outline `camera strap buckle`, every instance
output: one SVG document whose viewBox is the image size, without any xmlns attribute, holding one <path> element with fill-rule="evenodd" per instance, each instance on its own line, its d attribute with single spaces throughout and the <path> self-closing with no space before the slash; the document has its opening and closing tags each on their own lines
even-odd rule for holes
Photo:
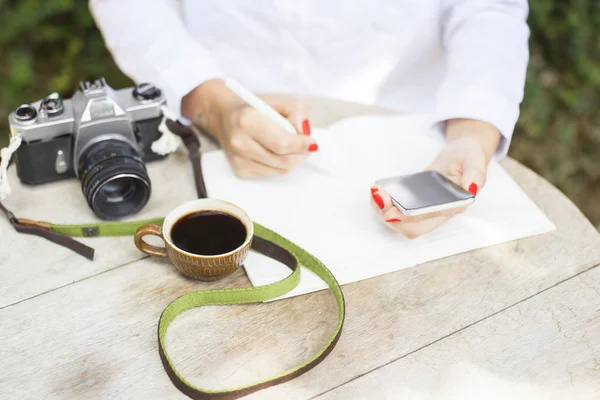
<svg viewBox="0 0 600 400">
<path fill-rule="evenodd" d="M 50 225 L 43 222 L 37 221 L 32 220 L 24 218 L 16 218 L 16 222 L 20 225 L 24 225 L 33 227 L 41 229 L 49 230 L 51 229 Z"/>
<path fill-rule="evenodd" d="M 69 236 L 53 231 L 50 224 L 46 223 L 22 218 L 18 218 L 0 202 L 0 209 L 18 233 L 35 235 L 46 239 L 54 243 L 65 247 L 90 260 L 93 260 L 95 251 L 94 249 L 82 243 L 81 243 Z"/>
</svg>

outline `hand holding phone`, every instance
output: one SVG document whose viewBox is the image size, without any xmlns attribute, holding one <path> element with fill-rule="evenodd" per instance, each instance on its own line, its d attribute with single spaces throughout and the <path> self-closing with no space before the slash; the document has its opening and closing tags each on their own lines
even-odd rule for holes
<svg viewBox="0 0 600 400">
<path fill-rule="evenodd" d="M 375 211 L 389 228 L 402 234 L 407 238 L 412 239 L 432 231 L 455 215 L 464 211 L 468 205 L 474 202 L 475 196 L 462 188 L 440 173 L 435 171 L 426 171 L 421 173 L 381 179 L 376 182 L 376 186 L 371 188 L 372 199 L 371 204 Z"/>
<path fill-rule="evenodd" d="M 475 201 L 475 196 L 436 171 L 425 171 L 408 175 L 392 177 L 378 180 L 376 184 L 384 190 L 390 197 L 393 205 L 401 211 L 405 216 L 415 216 L 434 213 L 441 211 L 464 207 L 469 205 Z"/>
<path fill-rule="evenodd" d="M 409 238 L 413 238 L 427 234 L 446 222 L 455 215 L 464 211 L 474 201 L 479 189 L 485 186 L 487 175 L 487 167 L 491 158 L 490 146 L 486 146 L 486 140 L 492 137 L 484 131 L 461 124 L 464 129 L 453 132 L 447 131 L 447 143 L 427 167 L 425 172 L 403 176 L 393 177 L 379 180 L 371 189 L 372 197 L 371 204 L 375 212 L 387 227 Z"/>
</svg>

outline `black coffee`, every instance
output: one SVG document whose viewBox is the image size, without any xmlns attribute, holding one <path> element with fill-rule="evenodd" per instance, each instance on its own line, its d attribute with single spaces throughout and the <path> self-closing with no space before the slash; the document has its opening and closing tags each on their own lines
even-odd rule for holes
<svg viewBox="0 0 600 400">
<path fill-rule="evenodd" d="M 217 255 L 227 253 L 238 248 L 244 243 L 247 233 L 245 226 L 240 220 L 229 214 L 216 211 L 202 211 L 190 214 L 179 219 L 174 225 L 171 231 L 171 238 L 176 247 L 190 253 L 201 255 Z"/>
</svg>

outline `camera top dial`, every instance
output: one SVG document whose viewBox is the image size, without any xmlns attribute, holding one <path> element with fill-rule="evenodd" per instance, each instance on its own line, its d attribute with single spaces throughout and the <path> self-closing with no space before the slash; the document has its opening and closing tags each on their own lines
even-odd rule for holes
<svg viewBox="0 0 600 400">
<path fill-rule="evenodd" d="M 134 88 L 132 92 L 133 97 L 139 102 L 143 103 L 148 102 L 155 100 L 160 97 L 162 93 L 161 90 L 154 85 L 150 83 L 141 83 Z"/>
<path fill-rule="evenodd" d="M 52 117 L 56 116 L 61 115 L 64 109 L 63 99 L 57 94 L 55 93 L 42 100 L 40 107 L 40 111 L 45 113 L 48 117 Z"/>
</svg>

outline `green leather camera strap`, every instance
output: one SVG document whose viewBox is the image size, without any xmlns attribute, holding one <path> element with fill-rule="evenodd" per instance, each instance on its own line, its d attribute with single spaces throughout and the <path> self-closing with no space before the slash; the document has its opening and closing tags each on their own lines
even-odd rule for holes
<svg viewBox="0 0 600 400">
<path fill-rule="evenodd" d="M 184 295 L 176 299 L 167 306 L 160 317 L 158 327 L 159 352 L 164 367 L 172 382 L 181 392 L 194 399 L 236 399 L 256 391 L 285 382 L 304 373 L 322 361 L 332 351 L 340 336 L 345 316 L 345 304 L 341 288 L 331 272 L 323 263 L 310 253 L 278 234 L 257 223 L 253 223 L 255 233 L 252 244 L 253 250 L 278 261 L 289 267 L 292 273 L 284 279 L 271 284 L 257 287 L 199 291 Z M 190 309 L 207 305 L 217 305 L 255 303 L 271 300 L 287 293 L 296 287 L 300 280 L 300 265 L 312 271 L 326 283 L 334 295 L 338 310 L 338 319 L 335 329 L 327 343 L 313 356 L 302 364 L 288 370 L 279 375 L 251 384 L 227 390 L 208 390 L 197 387 L 182 376 L 177 370 L 167 352 L 165 340 L 169 326 L 176 317 Z M 73 236 L 83 237 L 86 230 L 97 228 L 100 236 L 111 236 L 132 235 L 138 227 L 149 223 L 162 224 L 162 218 L 123 224 L 73 225 L 48 225 L 53 232 Z"/>
<path fill-rule="evenodd" d="M 161 314 L 158 324 L 159 353 L 164 367 L 173 384 L 183 393 L 192 399 L 236 399 L 262 389 L 288 381 L 306 372 L 321 362 L 332 350 L 340 337 L 345 317 L 345 304 L 341 287 L 329 269 L 313 255 L 282 236 L 255 222 L 252 250 L 280 262 L 290 268 L 292 273 L 282 280 L 266 285 L 256 287 L 198 291 L 183 295 L 171 302 Z M 167 351 L 165 342 L 169 326 L 179 315 L 193 308 L 209 305 L 225 305 L 257 303 L 277 298 L 287 293 L 296 287 L 300 281 L 300 265 L 313 272 L 325 282 L 334 295 L 338 310 L 338 320 L 334 331 L 325 345 L 307 361 L 280 374 L 258 382 L 226 390 L 209 390 L 200 388 L 184 378 L 177 370 Z M 71 249 L 89 258 L 93 258 L 93 249 L 77 241 L 72 237 L 132 236 L 138 228 L 149 223 L 162 224 L 163 218 L 121 223 L 106 223 L 75 225 L 62 225 L 17 218 L 0 203 L 0 210 L 5 214 L 17 231 L 24 233 L 35 234 Z M 167 121 L 170 130 L 181 137 L 187 148 L 194 172 L 198 197 L 207 197 L 200 163 L 199 142 L 191 130 L 171 121 Z"/>
</svg>

